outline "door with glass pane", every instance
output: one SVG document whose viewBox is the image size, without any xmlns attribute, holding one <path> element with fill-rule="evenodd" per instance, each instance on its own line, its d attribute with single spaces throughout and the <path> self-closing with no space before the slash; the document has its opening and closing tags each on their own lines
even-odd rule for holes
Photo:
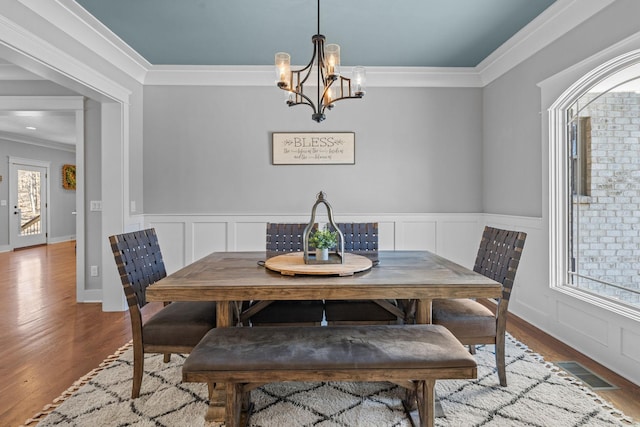
<svg viewBox="0 0 640 427">
<path fill-rule="evenodd" d="M 43 165 L 13 162 L 9 163 L 11 167 L 10 198 L 10 243 L 13 249 L 47 243 L 47 217 L 46 213 L 47 205 L 47 178 L 48 167 Z"/>
</svg>

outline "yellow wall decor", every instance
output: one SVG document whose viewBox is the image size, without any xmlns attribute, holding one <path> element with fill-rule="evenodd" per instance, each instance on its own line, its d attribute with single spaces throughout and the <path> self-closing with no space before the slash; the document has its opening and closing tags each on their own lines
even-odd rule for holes
<svg viewBox="0 0 640 427">
<path fill-rule="evenodd" d="M 62 182 L 63 188 L 71 190 L 76 190 L 76 167 L 77 166 L 73 165 L 66 164 L 62 166 Z"/>
</svg>

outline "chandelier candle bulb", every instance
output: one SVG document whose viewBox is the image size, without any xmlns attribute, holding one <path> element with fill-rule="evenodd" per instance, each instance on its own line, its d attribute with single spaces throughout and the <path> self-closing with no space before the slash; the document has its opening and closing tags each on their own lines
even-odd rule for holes
<svg viewBox="0 0 640 427">
<path fill-rule="evenodd" d="M 354 82 L 353 93 L 354 96 L 360 97 L 364 96 L 366 92 L 365 88 L 366 80 L 366 71 L 364 67 L 360 66 L 353 67 L 353 78 Z"/>
<path fill-rule="evenodd" d="M 279 87 L 284 88 L 290 88 L 290 78 L 291 74 L 290 67 L 290 54 L 283 52 L 278 52 L 275 56 L 275 62 L 277 77 L 277 83 Z"/>
<path fill-rule="evenodd" d="M 337 44 L 327 44 L 324 50 L 327 67 L 327 74 L 329 79 L 333 80 L 337 78 L 340 74 L 340 46 Z"/>
</svg>

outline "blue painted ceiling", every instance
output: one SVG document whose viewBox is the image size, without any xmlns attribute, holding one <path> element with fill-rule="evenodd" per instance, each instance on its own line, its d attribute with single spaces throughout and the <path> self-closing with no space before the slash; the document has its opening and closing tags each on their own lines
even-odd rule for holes
<svg viewBox="0 0 640 427">
<path fill-rule="evenodd" d="M 292 64 L 301 65 L 309 62 L 312 51 L 311 36 L 317 32 L 317 3 L 313 0 L 75 0 L 84 8 L 153 65 L 272 65 L 276 51 L 290 52 Z M 320 33 L 325 35 L 328 43 L 340 44 L 343 65 L 385 66 L 474 67 L 552 4 L 556 0 L 321 0 Z"/>
</svg>

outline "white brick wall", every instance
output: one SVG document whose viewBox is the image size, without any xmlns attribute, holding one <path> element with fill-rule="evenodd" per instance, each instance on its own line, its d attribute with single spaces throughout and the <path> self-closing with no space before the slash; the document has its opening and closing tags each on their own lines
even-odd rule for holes
<svg viewBox="0 0 640 427">
<path fill-rule="evenodd" d="M 581 117 L 591 117 L 591 175 L 590 196 L 574 197 L 574 211 L 578 219 L 578 231 L 577 268 L 578 273 L 616 284 L 640 290 L 640 94 L 631 92 L 611 92 L 599 97 L 592 94 L 583 97 L 584 105 L 592 101 L 580 114 Z M 580 280 L 580 286 L 633 304 L 640 304 L 640 295 L 635 294 L 589 280 Z"/>
</svg>

